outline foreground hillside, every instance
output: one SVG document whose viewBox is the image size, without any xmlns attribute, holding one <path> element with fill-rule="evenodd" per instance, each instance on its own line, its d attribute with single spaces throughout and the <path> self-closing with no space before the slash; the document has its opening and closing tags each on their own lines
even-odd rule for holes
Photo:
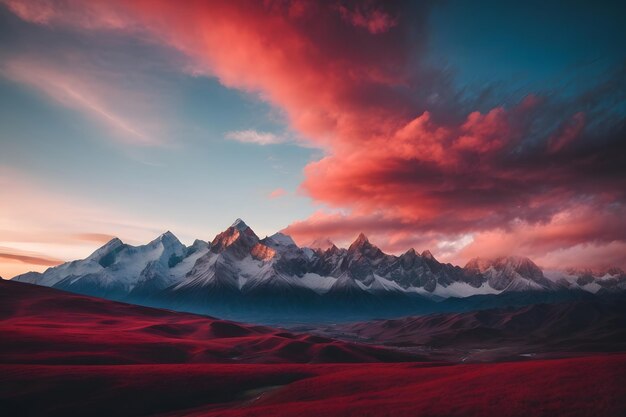
<svg viewBox="0 0 626 417">
<path fill-rule="evenodd" d="M 293 327 L 300 331 L 310 331 L 325 336 L 392 347 L 425 355 L 433 359 L 439 358 L 454 361 L 485 361 L 518 359 L 526 357 L 542 358 L 571 356 L 595 352 L 626 352 L 626 305 L 624 297 L 615 295 L 591 300 L 532 305 L 515 308 L 502 308 L 460 313 L 436 314 L 426 316 L 335 325 L 301 326 Z"/>
<path fill-rule="evenodd" d="M 125 304 L 91 297 L 76 295 L 52 289 L 10 281 L 0 281 L 0 327 L 2 331 L 0 342 L 0 363 L 78 364 L 213 363 L 284 363 L 413 361 L 420 358 L 416 355 L 304 334 L 295 334 L 267 327 L 247 325 L 200 316 Z"/>
<path fill-rule="evenodd" d="M 414 362 L 420 358 L 412 354 L 303 334 L 294 334 L 265 327 L 244 325 L 205 317 L 147 308 L 70 294 L 48 288 L 13 282 L 0 282 L 0 409 L 5 415 L 34 416 L 266 416 L 506 416 L 623 416 L 626 412 L 626 353 L 597 354 L 567 359 L 457 365 L 444 362 Z"/>
<path fill-rule="evenodd" d="M 626 414 L 626 354 L 582 358 L 505 363 L 443 366 L 434 367 L 415 364 L 370 364 L 366 366 L 351 364 L 329 365 L 230 365 L 216 364 L 184 365 L 51 366 L 31 365 L 1 365 L 0 408 L 22 416 L 172 416 L 268 416 L 331 417 L 394 416 L 525 417 L 529 416 L 620 417 Z"/>
</svg>

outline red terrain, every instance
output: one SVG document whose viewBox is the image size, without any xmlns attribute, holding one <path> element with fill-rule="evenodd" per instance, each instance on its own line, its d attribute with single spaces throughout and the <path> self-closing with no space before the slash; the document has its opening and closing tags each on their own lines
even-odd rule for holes
<svg viewBox="0 0 626 417">
<path fill-rule="evenodd" d="M 626 416 L 626 352 L 565 359 L 463 365 L 427 362 L 405 353 L 313 336 L 293 334 L 265 327 L 242 325 L 204 317 L 145 308 L 64 293 L 46 288 L 10 282 L 0 282 L 0 414 L 15 416 L 137 416 L 141 415 L 294 416 Z"/>
<path fill-rule="evenodd" d="M 0 363 L 108 365 L 158 363 L 299 363 L 416 361 L 421 358 L 415 355 L 373 346 L 337 341 L 329 338 L 304 334 L 297 334 L 262 326 L 248 325 L 201 316 L 114 302 L 97 298 L 72 294 L 44 287 L 8 281 L 0 281 L 0 315 L 2 335 L 0 342 Z"/>
</svg>

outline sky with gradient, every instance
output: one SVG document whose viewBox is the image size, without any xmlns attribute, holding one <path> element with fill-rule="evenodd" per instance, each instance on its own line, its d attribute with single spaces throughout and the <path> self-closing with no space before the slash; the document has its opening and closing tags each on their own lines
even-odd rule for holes
<svg viewBox="0 0 626 417">
<path fill-rule="evenodd" d="M 261 236 L 282 230 L 303 245 L 325 237 L 343 246 L 363 231 L 374 244 L 391 253 L 428 249 L 441 260 L 462 264 L 474 256 L 525 255 L 547 268 L 626 266 L 626 9 L 622 2 L 544 1 L 323 1 L 283 0 L 247 1 L 85 0 L 0 0 L 0 275 L 6 278 L 88 255 L 114 235 L 131 244 L 145 243 L 169 229 L 187 244 L 198 238 L 209 240 L 240 216 Z"/>
</svg>

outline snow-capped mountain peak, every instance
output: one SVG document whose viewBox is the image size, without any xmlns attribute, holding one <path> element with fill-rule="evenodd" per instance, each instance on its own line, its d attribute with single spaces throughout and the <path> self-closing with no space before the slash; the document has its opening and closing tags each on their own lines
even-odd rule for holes
<svg viewBox="0 0 626 417">
<path fill-rule="evenodd" d="M 330 239 L 326 238 L 320 238 L 312 241 L 308 246 L 310 248 L 314 250 L 318 250 L 325 251 L 335 246 L 333 242 Z"/>
<path fill-rule="evenodd" d="M 166 232 L 162 234 L 148 244 L 148 245 L 152 246 L 156 246 L 160 244 L 167 250 L 174 252 L 180 252 L 184 250 L 184 246 L 176 236 L 170 231 L 166 231 Z"/>
<path fill-rule="evenodd" d="M 361 247 L 366 245 L 370 243 L 368 239 L 365 235 L 364 233 L 360 233 L 353 243 L 350 245 L 349 250 L 354 247 L 355 248 Z"/>
<path fill-rule="evenodd" d="M 278 232 L 273 235 L 268 237 L 267 239 L 269 244 L 272 245 L 286 247 L 293 246 L 297 246 L 291 237 L 288 235 Z"/>
<path fill-rule="evenodd" d="M 370 243 L 367 237 L 362 233 L 361 233 L 353 243 L 349 247 L 347 252 L 351 258 L 356 259 L 362 257 L 368 258 L 369 260 L 380 259 L 386 255 L 376 246 Z"/>
<path fill-rule="evenodd" d="M 354 302 L 364 307 L 389 295 L 392 305 L 422 298 L 437 299 L 507 292 L 546 291 L 573 289 L 591 292 L 606 291 L 621 291 L 626 289 L 626 276 L 621 270 L 613 269 L 601 276 L 593 276 L 589 273 L 545 276 L 540 268 L 528 258 L 511 256 L 492 259 L 475 258 L 463 268 L 439 262 L 427 249 L 419 255 L 413 248 L 398 256 L 385 254 L 362 234 L 346 249 L 332 245 L 325 251 L 298 247 L 290 236 L 280 233 L 261 239 L 239 218 L 234 224 L 216 236 L 211 243 L 197 240 L 187 248 L 169 230 L 146 245 L 131 246 L 116 238 L 108 242 L 88 257 L 50 268 L 43 273 L 27 273 L 13 279 L 102 297 L 174 308 L 200 303 L 200 312 L 211 313 L 214 305 L 222 303 L 228 312 L 235 308 L 248 308 L 256 299 L 266 307 L 281 304 L 288 298 L 294 308 L 309 305 L 325 308 L 336 303 L 350 305 Z"/>
<path fill-rule="evenodd" d="M 86 259 L 93 260 L 97 262 L 104 256 L 113 251 L 125 245 L 119 238 L 115 237 L 109 241 L 105 244 L 96 250 L 90 255 Z"/>
<path fill-rule="evenodd" d="M 190 248 L 194 248 L 197 249 L 204 248 L 209 246 L 209 242 L 199 239 L 195 239 L 193 243 Z"/>
<path fill-rule="evenodd" d="M 233 223 L 231 226 L 231 227 L 240 231 L 242 231 L 248 228 L 249 227 L 241 218 L 237 218 Z"/>
<path fill-rule="evenodd" d="M 545 277 L 542 270 L 533 262 L 528 258 L 517 256 L 506 256 L 491 259 L 479 258 L 474 258 L 467 263 L 464 269 L 470 274 L 477 275 L 481 275 L 487 278 L 489 285 L 493 288 L 498 290 L 517 291 L 528 289 L 555 289 L 556 285 Z"/>
<path fill-rule="evenodd" d="M 515 256 L 500 256 L 502 257 L 490 258 L 490 259 L 478 257 L 471 260 L 466 264 L 465 269 L 482 273 L 491 268 L 498 270 L 509 268 L 525 276 L 533 276 L 538 278 L 543 275 L 541 269 L 527 257 Z"/>
<path fill-rule="evenodd" d="M 435 257 L 432 254 L 429 250 L 425 250 L 421 253 L 421 257 L 425 259 L 431 260 L 432 261 L 436 261 Z"/>
<path fill-rule="evenodd" d="M 158 237 L 157 240 L 169 242 L 171 241 L 174 242 L 180 242 L 176 236 L 170 231 L 169 230 L 165 232 Z"/>
<path fill-rule="evenodd" d="M 245 257 L 249 252 L 251 248 L 259 242 L 259 239 L 252 229 L 245 224 L 241 219 L 237 219 L 230 227 L 216 236 L 211 243 L 211 252 L 216 253 L 220 253 L 228 249 L 239 258 Z"/>
</svg>

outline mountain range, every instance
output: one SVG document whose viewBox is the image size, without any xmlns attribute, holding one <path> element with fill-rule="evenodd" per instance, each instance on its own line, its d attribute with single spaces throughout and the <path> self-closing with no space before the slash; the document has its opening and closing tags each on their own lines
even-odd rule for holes
<svg viewBox="0 0 626 417">
<path fill-rule="evenodd" d="M 429 251 L 418 253 L 413 248 L 398 256 L 385 254 L 362 234 L 345 250 L 325 240 L 326 249 L 299 247 L 289 236 L 279 233 L 261 239 L 244 221 L 238 219 L 210 242 L 197 240 L 190 246 L 185 246 L 169 231 L 145 245 L 133 246 L 114 238 L 85 259 L 69 262 L 50 268 L 43 273 L 31 272 L 14 277 L 16 281 L 52 287 L 72 292 L 139 304 L 256 322 L 327 320 L 345 320 L 400 316 L 414 313 L 474 309 L 478 303 L 491 307 L 585 297 L 594 294 L 612 293 L 626 289 L 626 274 L 621 270 L 614 268 L 600 275 L 585 271 L 544 271 L 528 258 L 511 256 L 492 259 L 475 258 L 462 267 L 437 261 Z"/>
</svg>

